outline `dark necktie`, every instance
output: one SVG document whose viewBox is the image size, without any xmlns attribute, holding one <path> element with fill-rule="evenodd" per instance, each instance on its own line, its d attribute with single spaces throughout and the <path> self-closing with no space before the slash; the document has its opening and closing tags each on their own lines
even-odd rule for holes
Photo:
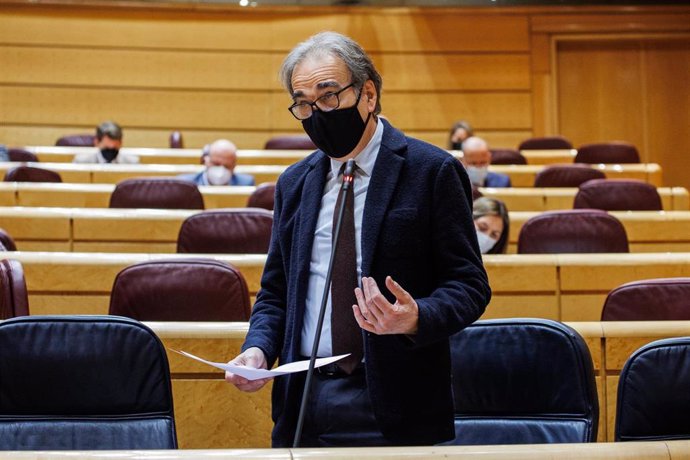
<svg viewBox="0 0 690 460">
<path fill-rule="evenodd" d="M 354 213 L 354 181 L 345 193 L 345 207 L 343 219 L 341 225 L 340 236 L 335 255 L 331 289 L 332 308 L 331 319 L 331 330 L 333 355 L 352 353 L 348 357 L 337 362 L 338 366 L 345 372 L 350 374 L 362 360 L 363 355 L 362 332 L 354 317 L 352 306 L 357 303 L 354 290 L 358 285 L 356 257 L 355 227 Z M 335 225 L 338 215 L 343 192 L 342 187 L 335 205 L 333 233 L 335 237 Z"/>
</svg>

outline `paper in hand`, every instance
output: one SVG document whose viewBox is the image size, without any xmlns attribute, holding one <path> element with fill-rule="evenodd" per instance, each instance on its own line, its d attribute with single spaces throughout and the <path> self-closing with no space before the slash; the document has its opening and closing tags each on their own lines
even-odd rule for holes
<svg viewBox="0 0 690 460">
<path fill-rule="evenodd" d="M 286 364 L 270 370 L 262 369 L 258 369 L 230 364 L 214 362 L 209 361 L 186 352 L 172 349 L 171 350 L 189 358 L 196 360 L 217 368 L 227 371 L 245 378 L 248 380 L 255 380 L 265 378 L 269 378 L 292 373 L 306 371 L 309 366 L 309 360 L 299 361 Z M 349 354 L 340 355 L 324 358 L 317 358 L 315 361 L 315 368 L 317 368 L 332 363 L 349 356 Z"/>
</svg>

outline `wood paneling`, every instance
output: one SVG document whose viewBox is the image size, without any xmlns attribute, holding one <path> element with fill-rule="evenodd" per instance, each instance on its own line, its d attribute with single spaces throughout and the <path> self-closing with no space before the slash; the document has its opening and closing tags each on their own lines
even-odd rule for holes
<svg viewBox="0 0 690 460">
<path fill-rule="evenodd" d="M 3 71 L 0 75 L 0 83 L 66 86 L 101 87 L 191 88 L 198 90 L 264 90 L 268 88 L 281 90 L 277 76 L 281 55 L 240 52 L 133 49 L 112 49 L 68 48 L 0 45 L 0 60 L 3 64 Z"/>
<path fill-rule="evenodd" d="M 684 186 L 690 184 L 690 120 L 690 37 L 683 40 L 645 43 L 644 48 L 645 80 L 648 88 L 647 92 L 646 141 L 647 158 L 667 166 L 666 179 L 668 184 Z"/>
<path fill-rule="evenodd" d="M 576 145 L 592 142 L 623 140 L 638 146 L 640 150 L 643 145 L 643 126 L 641 114 L 644 110 L 642 81 L 640 67 L 640 46 L 636 42 L 559 42 L 557 51 L 558 61 L 558 103 L 559 131 Z M 646 161 L 645 152 L 641 151 L 642 161 Z"/>
<path fill-rule="evenodd" d="M 216 138 L 228 137 L 242 148 L 261 148 L 269 137 L 278 133 L 301 133 L 301 126 L 284 111 L 290 101 L 278 82 L 277 71 L 286 53 L 298 42 L 321 30 L 334 30 L 352 36 L 370 53 L 384 79 L 383 112 L 396 126 L 421 139 L 445 148 L 448 128 L 457 119 L 467 119 L 493 147 L 514 147 L 522 140 L 535 135 L 564 134 L 576 143 L 620 139 L 637 144 L 645 162 L 659 162 L 669 173 L 669 184 L 690 187 L 685 156 L 690 150 L 688 96 L 688 41 L 690 9 L 686 7 L 623 7 L 429 8 L 287 8 L 283 7 L 241 8 L 235 5 L 196 6 L 136 4 L 132 8 L 111 4 L 106 15 L 95 5 L 4 4 L 0 6 L 0 100 L 0 142 L 11 145 L 50 145 L 61 135 L 91 131 L 102 119 L 115 119 L 125 127 L 125 146 L 166 146 L 169 131 L 181 129 L 187 146 L 200 147 Z"/>
</svg>

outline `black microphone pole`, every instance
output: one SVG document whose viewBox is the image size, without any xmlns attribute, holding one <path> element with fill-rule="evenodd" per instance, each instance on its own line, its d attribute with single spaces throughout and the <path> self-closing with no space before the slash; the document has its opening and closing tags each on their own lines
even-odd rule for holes
<svg viewBox="0 0 690 460">
<path fill-rule="evenodd" d="M 293 444 L 293 448 L 299 447 L 306 410 L 307 403 L 314 371 L 315 362 L 325 315 L 327 301 L 330 289 L 333 268 L 335 255 L 340 236 L 341 226 L 345 209 L 345 205 L 348 189 L 352 187 L 354 176 L 355 163 L 353 159 L 349 159 L 346 163 L 343 175 L 343 179 L 341 187 L 339 212 L 334 226 L 333 247 L 331 252 L 319 314 L 305 383 Z"/>
</svg>

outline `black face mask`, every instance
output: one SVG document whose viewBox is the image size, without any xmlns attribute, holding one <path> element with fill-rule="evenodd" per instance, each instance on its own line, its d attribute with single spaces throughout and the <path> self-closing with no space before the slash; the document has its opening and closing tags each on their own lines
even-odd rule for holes
<svg viewBox="0 0 690 460">
<path fill-rule="evenodd" d="M 113 148 L 104 148 L 100 149 L 100 151 L 102 156 L 103 156 L 107 163 L 111 163 L 117 156 L 119 152 L 119 149 Z"/>
<path fill-rule="evenodd" d="M 314 110 L 310 118 L 302 120 L 303 128 L 316 146 L 330 157 L 335 158 L 342 158 L 351 152 L 357 145 L 361 139 L 372 113 L 368 114 L 366 121 L 363 121 L 357 108 L 361 92 L 352 108 L 338 109 L 328 112 L 323 112 L 319 110 Z"/>
<path fill-rule="evenodd" d="M 462 145 L 463 145 L 462 141 L 458 142 L 452 142 L 452 150 L 462 150 Z"/>
</svg>

